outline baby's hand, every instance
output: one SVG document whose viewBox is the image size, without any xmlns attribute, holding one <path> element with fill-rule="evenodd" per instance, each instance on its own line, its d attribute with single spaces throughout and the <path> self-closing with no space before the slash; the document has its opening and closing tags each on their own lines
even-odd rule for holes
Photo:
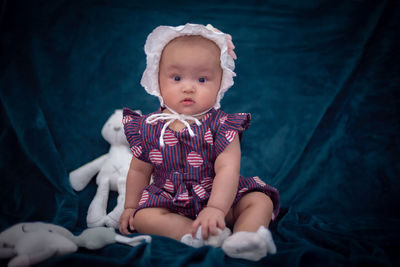
<svg viewBox="0 0 400 267">
<path fill-rule="evenodd" d="M 120 218 L 119 226 L 119 230 L 123 235 L 127 235 L 132 233 L 134 230 L 135 229 L 133 223 L 133 215 L 136 209 L 132 208 L 125 208 Z"/>
<path fill-rule="evenodd" d="M 218 235 L 217 227 L 221 229 L 221 230 L 225 229 L 225 215 L 223 211 L 219 209 L 214 207 L 208 206 L 201 211 L 193 223 L 192 228 L 192 235 L 195 236 L 199 227 L 201 226 L 201 232 L 203 240 L 207 240 L 210 235 Z"/>
</svg>

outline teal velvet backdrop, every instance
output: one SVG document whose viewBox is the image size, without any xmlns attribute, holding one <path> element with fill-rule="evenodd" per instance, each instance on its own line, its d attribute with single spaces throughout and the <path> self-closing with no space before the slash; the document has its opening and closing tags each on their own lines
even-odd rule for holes
<svg viewBox="0 0 400 267">
<path fill-rule="evenodd" d="M 390 265 L 400 264 L 400 166 L 399 162 L 400 138 L 399 94 L 400 1 L 347 0 L 217 1 L 157 1 L 89 0 L 76 1 L 58 0 L 39 1 L 8 0 L 1 3 L 0 91 L 0 203 L 0 231 L 18 222 L 45 221 L 62 225 L 77 233 L 86 228 L 85 214 L 97 187 L 94 180 L 81 192 L 75 193 L 68 182 L 68 172 L 107 152 L 109 147 L 100 134 L 102 126 L 115 109 L 127 107 L 148 113 L 158 108 L 158 99 L 146 94 L 139 82 L 145 66 L 144 43 L 147 35 L 158 25 L 179 25 L 188 22 L 210 24 L 232 35 L 238 56 L 235 83 L 222 100 L 222 109 L 227 112 L 251 112 L 253 123 L 242 139 L 242 175 L 257 175 L 280 190 L 282 209 L 271 228 L 279 252 L 256 263 L 226 257 L 222 250 L 209 247 L 194 249 L 167 238 L 154 236 L 151 244 L 132 248 L 121 245 L 111 245 L 96 251 L 81 249 L 76 253 L 47 260 L 41 266 L 111 266 L 115 265 L 166 266 L 264 266 L 268 265 L 287 266 Z M 111 204 L 115 203 L 116 194 L 112 194 Z"/>
</svg>

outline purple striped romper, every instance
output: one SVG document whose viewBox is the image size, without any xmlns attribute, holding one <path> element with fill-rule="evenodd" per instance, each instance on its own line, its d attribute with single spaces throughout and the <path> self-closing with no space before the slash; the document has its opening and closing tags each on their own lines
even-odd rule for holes
<svg viewBox="0 0 400 267">
<path fill-rule="evenodd" d="M 178 133 L 168 127 L 164 135 L 164 147 L 160 146 L 159 142 L 161 130 L 166 121 L 160 120 L 152 124 L 146 122 L 147 117 L 156 113 L 160 113 L 161 109 L 148 115 L 143 116 L 129 109 L 124 109 L 123 122 L 126 136 L 133 154 L 137 158 L 154 166 L 153 177 L 153 183 L 144 188 L 137 211 L 144 208 L 155 207 L 167 208 L 171 211 L 194 219 L 206 205 L 211 191 L 213 180 L 215 176 L 214 163 L 218 156 L 236 136 L 249 127 L 250 121 L 250 114 L 242 113 L 228 114 L 220 110 L 211 109 L 200 121 L 201 125 L 192 124 L 191 127 L 196 136 L 190 137 L 187 127 Z M 277 190 L 263 182 L 258 176 L 245 178 L 240 176 L 238 190 L 233 205 L 237 203 L 244 194 L 253 191 L 263 192 L 270 197 L 274 205 L 274 218 L 279 210 L 279 194 Z"/>
</svg>

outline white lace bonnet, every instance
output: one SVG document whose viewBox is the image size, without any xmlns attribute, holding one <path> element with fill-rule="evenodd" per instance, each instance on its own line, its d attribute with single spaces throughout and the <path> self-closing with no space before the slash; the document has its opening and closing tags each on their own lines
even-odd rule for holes
<svg viewBox="0 0 400 267">
<path fill-rule="evenodd" d="M 236 75 L 234 71 L 235 65 L 233 57 L 228 52 L 228 43 L 226 34 L 217 30 L 210 25 L 205 26 L 198 24 L 191 24 L 187 24 L 175 27 L 167 26 L 160 26 L 156 28 L 148 35 L 144 49 L 146 54 L 146 68 L 142 76 L 141 84 L 149 94 L 153 95 L 158 97 L 162 107 L 164 107 L 164 103 L 160 93 L 158 79 L 159 67 L 159 63 L 163 49 L 170 41 L 180 36 L 193 35 L 199 35 L 216 43 L 220 49 L 221 53 L 220 57 L 221 67 L 223 72 L 220 90 L 214 107 L 216 109 L 220 109 L 220 102 L 224 95 L 224 94 L 234 83 L 233 79 Z"/>
</svg>

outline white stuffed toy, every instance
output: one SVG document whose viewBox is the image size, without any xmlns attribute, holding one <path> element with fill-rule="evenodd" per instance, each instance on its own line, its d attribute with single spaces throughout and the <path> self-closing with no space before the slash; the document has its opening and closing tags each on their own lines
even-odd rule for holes
<svg viewBox="0 0 400 267">
<path fill-rule="evenodd" d="M 49 258 L 70 253 L 76 252 L 80 246 L 89 249 L 99 249 L 109 244 L 120 243 L 132 246 L 136 246 L 143 243 L 151 243 L 151 236 L 144 235 L 133 237 L 127 237 L 116 234 L 114 228 L 97 227 L 84 230 L 79 236 L 75 236 L 68 230 L 60 226 L 48 223 L 37 222 L 31 223 L 20 223 L 13 226 L 0 233 L 0 259 L 4 259 L 11 258 L 8 264 L 9 267 L 26 267 L 43 261 Z"/>
<path fill-rule="evenodd" d="M 122 122 L 123 110 L 116 110 L 112 116 L 107 121 L 102 129 L 101 133 L 104 139 L 109 142 L 111 146 L 109 152 L 71 172 L 69 178 L 71 184 L 74 190 L 79 191 L 86 187 L 86 186 L 97 172 L 96 182 L 98 186 L 96 194 L 88 209 L 87 218 L 87 227 L 95 227 L 104 225 L 118 229 L 119 220 L 123 210 L 125 195 L 125 186 L 126 178 L 132 156 L 129 146 L 125 136 Z M 117 201 L 117 205 L 111 212 L 107 214 L 107 203 L 110 190 L 117 191 L 119 195 Z"/>
</svg>

